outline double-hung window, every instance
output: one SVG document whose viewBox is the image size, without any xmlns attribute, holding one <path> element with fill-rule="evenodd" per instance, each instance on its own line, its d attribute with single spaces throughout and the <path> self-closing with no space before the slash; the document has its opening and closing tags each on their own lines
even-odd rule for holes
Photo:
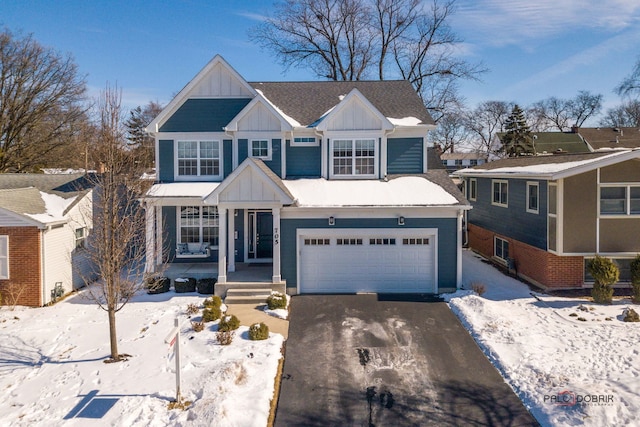
<svg viewBox="0 0 640 427">
<path fill-rule="evenodd" d="M 495 237 L 494 242 L 494 256 L 502 260 L 507 261 L 509 257 L 509 243 L 508 241 L 498 237 Z"/>
<path fill-rule="evenodd" d="M 0 279 L 9 279 L 9 236 L 0 236 Z"/>
<path fill-rule="evenodd" d="M 250 140 L 250 157 L 259 158 L 265 160 L 271 160 L 271 145 L 270 141 L 265 139 L 266 140 Z"/>
<path fill-rule="evenodd" d="M 508 207 L 508 181 L 504 180 L 492 180 L 492 204 L 497 206 Z"/>
<path fill-rule="evenodd" d="M 475 178 L 470 178 L 469 181 L 469 187 L 468 192 L 469 200 L 474 201 L 476 201 L 477 197 L 477 179 Z"/>
<path fill-rule="evenodd" d="M 201 176 L 210 177 L 220 175 L 220 145 L 219 141 L 178 141 L 177 166 L 178 176 L 187 177 L 197 177 Z"/>
<path fill-rule="evenodd" d="M 527 198 L 527 202 L 526 212 L 532 213 L 539 214 L 539 186 L 537 182 L 527 182 L 526 192 Z"/>
<path fill-rule="evenodd" d="M 640 186 L 635 185 L 619 185 L 615 186 L 604 186 L 600 188 L 600 215 L 640 215 Z"/>
<path fill-rule="evenodd" d="M 211 246 L 218 246 L 219 220 L 217 206 L 180 206 L 179 231 L 180 243 L 207 243 Z"/>
<path fill-rule="evenodd" d="M 375 176 L 375 168 L 376 148 L 374 139 L 334 139 L 332 147 L 332 168 L 334 176 Z"/>
<path fill-rule="evenodd" d="M 85 242 L 87 235 L 87 228 L 85 227 L 81 227 L 74 230 L 75 234 L 75 247 L 77 248 L 81 248 L 85 247 Z"/>
</svg>

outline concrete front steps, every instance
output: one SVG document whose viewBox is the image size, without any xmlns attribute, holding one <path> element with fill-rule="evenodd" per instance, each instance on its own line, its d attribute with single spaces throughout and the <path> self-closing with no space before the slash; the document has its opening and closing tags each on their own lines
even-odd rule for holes
<svg viewBox="0 0 640 427">
<path fill-rule="evenodd" d="M 254 285 L 248 285 L 239 287 L 237 285 L 232 288 L 226 290 L 226 295 L 223 302 L 228 305 L 231 304 L 253 304 L 257 305 L 266 303 L 266 299 L 271 295 L 272 288 L 263 286 L 257 287 Z"/>
</svg>

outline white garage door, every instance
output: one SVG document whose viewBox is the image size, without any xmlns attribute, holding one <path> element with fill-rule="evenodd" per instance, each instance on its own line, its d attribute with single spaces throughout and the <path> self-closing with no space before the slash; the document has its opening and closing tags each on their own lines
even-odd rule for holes
<svg viewBox="0 0 640 427">
<path fill-rule="evenodd" d="M 436 229 L 351 229 L 315 230 L 298 230 L 298 249 L 299 288 L 301 293 L 342 293 L 365 292 L 394 293 L 435 293 L 436 273 Z"/>
</svg>

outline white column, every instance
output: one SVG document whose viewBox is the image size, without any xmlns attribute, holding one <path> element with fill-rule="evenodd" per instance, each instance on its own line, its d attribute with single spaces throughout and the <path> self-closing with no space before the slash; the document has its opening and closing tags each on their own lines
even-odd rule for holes
<svg viewBox="0 0 640 427">
<path fill-rule="evenodd" d="M 227 272 L 235 272 L 235 232 L 234 228 L 235 222 L 235 209 L 229 209 L 228 228 L 228 234 L 227 232 L 228 240 L 228 267 Z"/>
<path fill-rule="evenodd" d="M 273 257 L 272 255 L 273 263 L 273 271 L 272 282 L 277 283 L 281 282 L 280 249 L 281 231 L 280 222 L 280 208 L 272 208 L 273 222 Z"/>
<path fill-rule="evenodd" d="M 163 258 L 164 252 L 167 248 L 164 247 L 164 242 L 163 237 L 164 235 L 162 209 L 162 206 L 155 206 L 155 215 L 156 219 L 155 226 L 156 237 L 155 248 L 156 265 L 162 265 L 165 261 Z"/>
<path fill-rule="evenodd" d="M 227 261 L 227 228 L 226 224 L 227 216 L 227 209 L 218 207 L 219 219 L 219 236 L 218 259 L 218 276 L 217 283 L 226 283 Z"/>
<path fill-rule="evenodd" d="M 145 236 L 146 240 L 145 267 L 145 272 L 150 273 L 155 272 L 155 263 L 156 259 L 155 254 L 155 206 L 147 202 L 145 205 Z"/>
</svg>

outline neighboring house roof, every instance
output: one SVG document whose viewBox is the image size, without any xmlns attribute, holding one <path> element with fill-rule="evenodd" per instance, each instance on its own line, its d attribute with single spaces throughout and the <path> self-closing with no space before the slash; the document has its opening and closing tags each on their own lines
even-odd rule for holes
<svg viewBox="0 0 640 427">
<path fill-rule="evenodd" d="M 0 189 L 10 189 L 34 187 L 41 191 L 53 193 L 63 197 L 69 197 L 76 196 L 80 192 L 94 187 L 95 175 L 91 174 L 78 173 L 70 174 L 43 174 L 21 173 L 6 173 L 0 175 Z"/>
<path fill-rule="evenodd" d="M 77 196 L 66 198 L 61 197 L 55 194 L 43 192 L 34 187 L 27 188 L 5 189 L 0 189 L 0 208 L 4 209 L 20 216 L 33 220 L 41 224 L 48 224 L 65 221 L 65 215 L 68 209 L 76 200 Z"/>
<path fill-rule="evenodd" d="M 402 207 L 452 206 L 465 205 L 466 201 L 459 196 L 459 191 L 447 176 L 446 171 L 442 170 L 430 174 L 389 176 L 387 180 L 327 180 L 323 178 L 284 180 L 284 184 L 295 197 L 299 207 Z"/>
<path fill-rule="evenodd" d="M 534 146 L 537 154 L 549 154 L 557 152 L 572 153 L 586 153 L 591 151 L 585 142 L 578 133 L 570 132 L 532 132 L 534 139 Z M 500 141 L 506 133 L 505 132 L 495 133 Z"/>
<path fill-rule="evenodd" d="M 574 175 L 627 160 L 640 158 L 640 149 L 619 151 L 613 150 L 590 153 L 513 157 L 490 162 L 471 168 L 459 170 L 453 173 L 454 175 L 465 176 L 510 177 L 525 177 L 555 180 Z"/>
<path fill-rule="evenodd" d="M 308 126 L 316 122 L 342 101 L 353 89 L 357 89 L 375 108 L 387 118 L 399 120 L 413 117 L 418 119 L 411 124 L 433 125 L 434 122 L 424 105 L 412 86 L 408 81 L 331 81 L 309 82 L 249 82 L 254 89 L 258 90 L 275 106 L 285 114 L 304 126 Z"/>
<path fill-rule="evenodd" d="M 482 159 L 486 160 L 488 158 L 487 154 L 482 153 L 466 152 L 456 152 L 452 153 L 448 152 L 440 155 L 441 160 L 463 160 L 470 159 L 468 160 L 477 159 Z"/>
<path fill-rule="evenodd" d="M 578 132 L 591 147 L 595 150 L 606 148 L 640 148 L 640 128 L 634 127 L 608 128 L 602 128 L 579 128 Z"/>
</svg>

